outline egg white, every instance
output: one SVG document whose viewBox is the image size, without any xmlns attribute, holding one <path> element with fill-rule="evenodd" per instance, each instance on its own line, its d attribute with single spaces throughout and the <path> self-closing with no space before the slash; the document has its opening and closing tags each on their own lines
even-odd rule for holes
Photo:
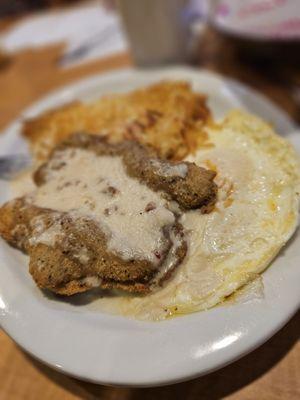
<svg viewBox="0 0 300 400">
<path fill-rule="evenodd" d="M 189 253 L 173 278 L 163 289 L 144 297 L 127 297 L 103 298 L 96 303 L 104 310 L 141 319 L 160 320 L 172 316 L 207 309 L 219 303 L 239 288 L 249 282 L 266 268 L 295 231 L 298 219 L 299 191 L 299 160 L 294 150 L 288 142 L 274 133 L 271 127 L 258 118 L 241 111 L 233 111 L 220 123 L 207 128 L 208 142 L 188 159 L 201 166 L 215 169 L 217 173 L 215 180 L 218 186 L 218 200 L 214 211 L 204 215 L 197 211 L 188 211 L 181 221 L 189 235 Z"/>
</svg>

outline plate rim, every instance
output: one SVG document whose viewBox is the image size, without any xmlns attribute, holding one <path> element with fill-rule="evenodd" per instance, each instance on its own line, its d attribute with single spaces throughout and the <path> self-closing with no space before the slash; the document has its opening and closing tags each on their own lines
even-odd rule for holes
<svg viewBox="0 0 300 400">
<path fill-rule="evenodd" d="M 85 374 L 76 369 L 54 364 L 39 355 L 18 337 L 18 335 L 11 333 L 10 325 L 6 314 L 2 312 L 0 303 L 0 322 L 2 327 L 10 337 L 18 343 L 18 345 L 35 358 L 47 365 L 71 376 L 95 383 L 99 383 L 109 385 L 144 387 L 165 385 L 183 381 L 204 375 L 222 367 L 236 360 L 252 351 L 266 341 L 285 325 L 288 320 L 296 313 L 300 305 L 300 295 L 298 301 L 293 307 L 289 307 L 289 312 L 285 314 L 285 318 L 281 318 L 279 323 L 275 324 L 272 329 L 268 329 L 262 332 L 259 340 L 252 338 L 249 343 L 249 337 L 245 336 L 238 340 L 239 344 L 244 344 L 242 348 L 236 347 L 234 342 L 231 346 L 231 357 L 223 357 L 223 361 L 217 360 L 201 371 L 195 370 L 192 374 L 190 370 L 185 373 L 179 371 L 176 377 L 166 376 L 150 381 L 138 379 L 132 381 L 116 380 L 116 378 L 103 380 L 96 377 L 92 377 Z M 52 101 L 57 97 L 65 96 L 68 91 L 77 91 L 88 83 L 90 85 L 95 81 L 104 81 L 108 76 L 112 79 L 121 74 L 136 74 L 136 69 L 126 68 L 102 74 L 95 75 L 85 78 L 53 91 L 28 107 L 21 113 L 21 117 L 16 119 L 4 130 L 4 134 L 18 128 L 24 116 L 31 114 L 33 110 L 38 109 L 50 100 Z M 207 72 L 199 69 L 183 68 L 173 67 L 171 71 L 183 71 L 188 74 L 192 73 Z M 229 81 L 235 81 L 210 72 L 207 74 L 216 77 L 224 82 Z M 257 95 L 256 91 L 242 84 L 240 85 L 244 89 Z M 258 94 L 262 100 L 272 104 L 265 96 Z M 278 107 L 273 106 L 279 110 L 282 115 L 287 114 Z M 153 71 L 170 70 L 169 67 Z M 295 126 L 289 116 L 291 126 Z M 163 324 L 168 323 L 168 321 L 164 321 L 157 324 Z M 189 315 L 176 319 L 189 318 Z M 194 319 L 195 314 L 190 314 L 193 316 L 189 319 Z M 246 343 L 242 341 L 243 338 L 248 340 Z M 215 308 L 208 311 L 211 313 Z M 143 325 L 148 323 L 142 322 Z"/>
</svg>

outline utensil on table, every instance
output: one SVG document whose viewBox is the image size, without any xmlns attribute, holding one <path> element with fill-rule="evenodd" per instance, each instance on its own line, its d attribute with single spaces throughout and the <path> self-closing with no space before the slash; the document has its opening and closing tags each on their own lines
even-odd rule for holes
<svg viewBox="0 0 300 400">
<path fill-rule="evenodd" d="M 29 155 L 23 154 L 13 154 L 15 155 L 1 156 L 0 157 L 0 179 L 5 180 L 10 180 L 14 178 L 19 173 L 24 169 L 30 166 L 31 162 L 31 159 Z"/>
</svg>

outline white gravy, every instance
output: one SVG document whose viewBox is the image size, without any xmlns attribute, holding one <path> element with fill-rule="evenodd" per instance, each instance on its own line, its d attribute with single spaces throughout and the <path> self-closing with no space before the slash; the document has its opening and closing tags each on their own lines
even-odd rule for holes
<svg viewBox="0 0 300 400">
<path fill-rule="evenodd" d="M 63 212 L 75 212 L 93 219 L 97 222 L 107 237 L 108 249 L 116 253 L 126 260 L 131 259 L 146 259 L 153 263 L 158 263 L 161 257 L 161 252 L 164 241 L 162 228 L 175 223 L 175 216 L 167 207 L 167 201 L 161 197 L 160 193 L 154 191 L 134 178 L 127 175 L 121 156 L 96 156 L 93 152 L 82 149 L 68 149 L 61 154 L 61 160 L 64 164 L 60 169 L 51 171 L 47 182 L 33 192 L 29 198 L 34 205 Z M 39 239 L 43 241 L 47 240 L 52 243 L 51 230 L 47 231 L 47 236 Z M 54 228 L 53 234 L 58 235 Z"/>
</svg>

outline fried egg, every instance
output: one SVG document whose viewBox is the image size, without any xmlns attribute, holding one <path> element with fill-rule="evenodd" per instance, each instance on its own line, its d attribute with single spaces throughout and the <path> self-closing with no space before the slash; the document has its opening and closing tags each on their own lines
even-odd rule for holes
<svg viewBox="0 0 300 400">
<path fill-rule="evenodd" d="M 181 221 L 188 235 L 189 245 L 188 254 L 172 279 L 161 289 L 145 297 L 119 296 L 102 298 L 93 303 L 93 307 L 106 311 L 145 320 L 161 320 L 175 316 L 211 308 L 252 280 L 267 267 L 293 234 L 297 226 L 298 218 L 300 179 L 298 157 L 293 148 L 286 140 L 275 134 L 270 126 L 258 118 L 241 111 L 231 111 L 224 120 L 207 128 L 207 132 L 209 143 L 187 159 L 217 172 L 215 180 L 218 186 L 218 199 L 214 210 L 208 214 L 202 214 L 196 210 L 185 213 Z"/>
</svg>

